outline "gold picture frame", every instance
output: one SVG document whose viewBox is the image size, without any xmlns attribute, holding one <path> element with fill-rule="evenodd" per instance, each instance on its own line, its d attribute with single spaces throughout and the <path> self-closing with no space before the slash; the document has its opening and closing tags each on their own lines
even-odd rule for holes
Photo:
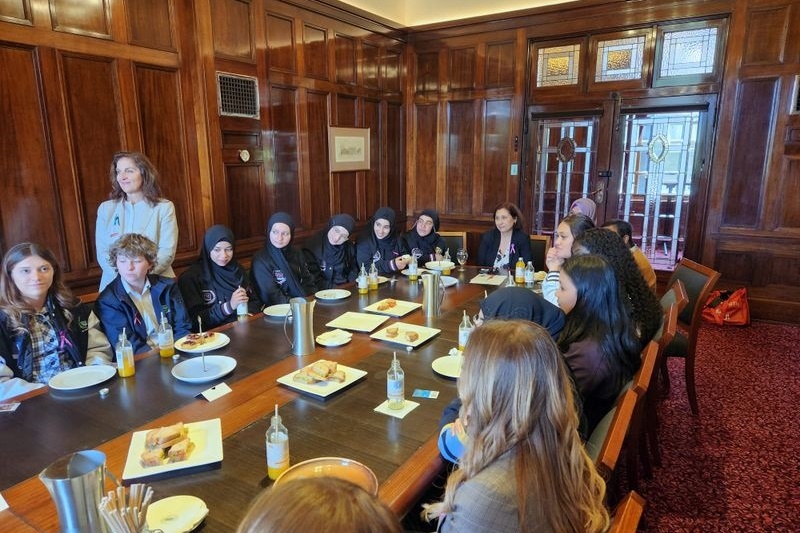
<svg viewBox="0 0 800 533">
<path fill-rule="evenodd" d="M 329 163 L 331 172 L 370 170 L 370 128 L 328 127 L 329 154 Z"/>
</svg>

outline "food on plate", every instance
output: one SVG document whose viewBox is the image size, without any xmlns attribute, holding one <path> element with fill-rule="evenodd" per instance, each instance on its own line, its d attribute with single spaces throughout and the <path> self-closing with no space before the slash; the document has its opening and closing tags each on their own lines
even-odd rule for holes
<svg viewBox="0 0 800 533">
<path fill-rule="evenodd" d="M 386 336 L 389 338 L 394 338 L 398 336 L 399 334 L 399 330 L 398 326 L 389 326 L 385 331 Z"/>
<path fill-rule="evenodd" d="M 206 332 L 202 333 L 192 333 L 186 336 L 184 340 L 181 342 L 180 346 L 187 348 L 196 347 L 207 343 L 212 342 L 216 334 L 213 332 Z"/>
<path fill-rule="evenodd" d="M 188 433 L 187 429 L 181 421 L 173 425 L 162 427 L 148 431 L 145 438 L 145 445 L 148 450 L 167 448 L 185 437 Z"/>
<path fill-rule="evenodd" d="M 181 421 L 173 425 L 162 427 L 148 431 L 145 436 L 145 449 L 140 456 L 140 464 L 144 467 L 162 466 L 165 460 L 169 462 L 178 462 L 187 460 L 195 446 L 188 436 L 188 430 Z"/>
<path fill-rule="evenodd" d="M 160 448 L 153 450 L 147 450 L 141 454 L 140 459 L 140 464 L 144 467 L 160 466 L 163 464 L 166 457 L 164 450 L 165 449 Z"/>
<path fill-rule="evenodd" d="M 546 276 L 546 272 L 544 271 L 538 271 L 534 273 L 534 280 L 537 281 L 542 281 L 544 280 Z"/>
<path fill-rule="evenodd" d="M 393 299 L 386 299 L 380 302 L 379 302 L 376 309 L 379 311 L 384 311 L 388 310 L 397 306 L 397 301 Z"/>
<path fill-rule="evenodd" d="M 341 383 L 345 381 L 346 377 L 345 372 L 338 369 L 338 365 L 335 361 L 320 360 L 304 368 L 295 373 L 293 377 L 293 381 L 309 384 L 313 384 L 325 381 L 332 381 Z"/>
<path fill-rule="evenodd" d="M 169 448 L 168 455 L 169 462 L 178 462 L 186 460 L 195 447 L 194 443 L 188 438 L 184 438 L 184 439 L 173 445 Z"/>
<path fill-rule="evenodd" d="M 418 333 L 414 331 L 405 331 L 405 336 L 408 341 L 412 342 L 416 341 L 419 337 Z"/>
</svg>

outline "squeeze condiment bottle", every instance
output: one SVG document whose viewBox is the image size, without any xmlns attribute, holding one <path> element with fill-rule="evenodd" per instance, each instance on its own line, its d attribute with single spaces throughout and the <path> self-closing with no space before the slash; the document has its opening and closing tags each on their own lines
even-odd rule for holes
<svg viewBox="0 0 800 533">
<path fill-rule="evenodd" d="M 389 409 L 393 409 L 398 410 L 404 408 L 404 372 L 400 366 L 400 364 L 396 357 L 396 352 L 394 352 L 392 362 L 390 368 L 387 373 L 387 397 Z"/>
<path fill-rule="evenodd" d="M 368 289 L 371 291 L 378 289 L 378 272 L 374 260 L 369 271 L 368 282 Z"/>
<path fill-rule="evenodd" d="M 464 350 L 468 339 L 473 328 L 473 325 L 470 320 L 467 314 L 466 310 L 464 310 L 461 324 L 459 325 L 458 336 L 458 349 L 462 351 Z"/>
<path fill-rule="evenodd" d="M 242 302 L 237 305 L 236 309 L 237 319 L 241 320 L 247 317 L 249 313 L 248 312 L 248 302 Z M 241 284 L 240 286 L 237 288 L 241 288 Z"/>
<path fill-rule="evenodd" d="M 408 277 L 409 281 L 418 281 L 418 263 L 416 254 L 412 252 L 410 261 L 407 266 L 408 270 Z"/>
<path fill-rule="evenodd" d="M 362 262 L 360 271 L 357 280 L 358 294 L 368 294 L 368 280 L 367 273 L 365 269 L 364 265 Z"/>
<path fill-rule="evenodd" d="M 273 480 L 290 467 L 289 442 L 289 436 L 286 427 L 282 424 L 282 420 L 278 413 L 278 405 L 275 403 L 275 414 L 271 419 L 271 423 L 266 432 L 265 438 L 266 442 L 266 454 L 268 473 L 269 478 Z"/>
<path fill-rule="evenodd" d="M 534 278 L 535 270 L 532 264 L 532 261 L 528 261 L 524 274 L 524 281 L 526 287 L 531 288 L 534 286 Z"/>
<path fill-rule="evenodd" d="M 167 320 L 165 315 L 162 311 L 160 325 L 158 331 L 158 341 L 160 356 L 164 358 L 171 357 L 175 354 L 173 334 L 173 331 L 171 326 Z"/>
<path fill-rule="evenodd" d="M 517 285 L 521 285 L 524 283 L 524 279 L 525 263 L 522 257 L 520 256 L 517 261 L 515 267 L 515 280 L 514 280 Z"/>
<path fill-rule="evenodd" d="M 123 328 L 118 340 L 116 347 L 116 358 L 118 374 L 121 377 L 128 377 L 135 374 L 135 368 L 133 352 L 131 343 L 128 341 L 125 328 Z"/>
</svg>

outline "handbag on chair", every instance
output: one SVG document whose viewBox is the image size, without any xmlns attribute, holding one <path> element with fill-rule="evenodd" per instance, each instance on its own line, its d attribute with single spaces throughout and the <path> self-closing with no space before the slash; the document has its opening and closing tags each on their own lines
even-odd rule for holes
<svg viewBox="0 0 800 533">
<path fill-rule="evenodd" d="M 746 288 L 741 288 L 734 291 L 726 290 L 721 291 L 716 290 L 711 293 L 702 311 L 702 318 L 704 322 L 720 325 L 729 325 L 742 326 L 750 324 L 750 315 L 748 302 Z"/>
</svg>

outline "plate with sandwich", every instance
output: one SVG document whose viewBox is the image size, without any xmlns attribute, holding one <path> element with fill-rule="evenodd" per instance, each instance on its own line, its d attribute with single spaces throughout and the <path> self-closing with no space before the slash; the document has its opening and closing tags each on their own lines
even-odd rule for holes
<svg viewBox="0 0 800 533">
<path fill-rule="evenodd" d="M 393 298 L 387 298 L 369 305 L 362 310 L 397 317 L 401 317 L 423 306 L 422 304 L 414 302 L 401 300 L 397 300 Z"/>
<path fill-rule="evenodd" d="M 281 384 L 294 389 L 323 399 L 334 393 L 344 389 L 363 379 L 367 375 L 366 371 L 339 364 L 333 361 L 319 360 L 303 368 L 280 377 L 277 381 Z"/>
<path fill-rule="evenodd" d="M 228 374 L 234 370 L 238 362 L 232 357 L 217 355 L 207 355 L 209 356 L 191 358 L 181 362 L 173 367 L 171 373 L 178 380 L 190 383 L 202 383 L 212 381 Z"/>
<path fill-rule="evenodd" d="M 442 330 L 419 325 L 400 322 L 397 322 L 392 325 L 382 329 L 369 336 L 374 339 L 387 341 L 413 347 L 417 347 L 442 331 Z"/>
<path fill-rule="evenodd" d="M 209 420 L 187 423 L 179 422 L 175 424 L 133 433 L 123 473 L 123 480 L 127 481 L 165 474 L 217 463 L 222 461 L 223 457 L 221 422 L 219 418 Z"/>
<path fill-rule="evenodd" d="M 230 343 L 230 339 L 226 334 L 215 332 L 205 332 L 203 333 L 192 333 L 185 336 L 175 342 L 175 348 L 186 353 L 201 353 L 220 348 L 225 346 Z"/>
</svg>

